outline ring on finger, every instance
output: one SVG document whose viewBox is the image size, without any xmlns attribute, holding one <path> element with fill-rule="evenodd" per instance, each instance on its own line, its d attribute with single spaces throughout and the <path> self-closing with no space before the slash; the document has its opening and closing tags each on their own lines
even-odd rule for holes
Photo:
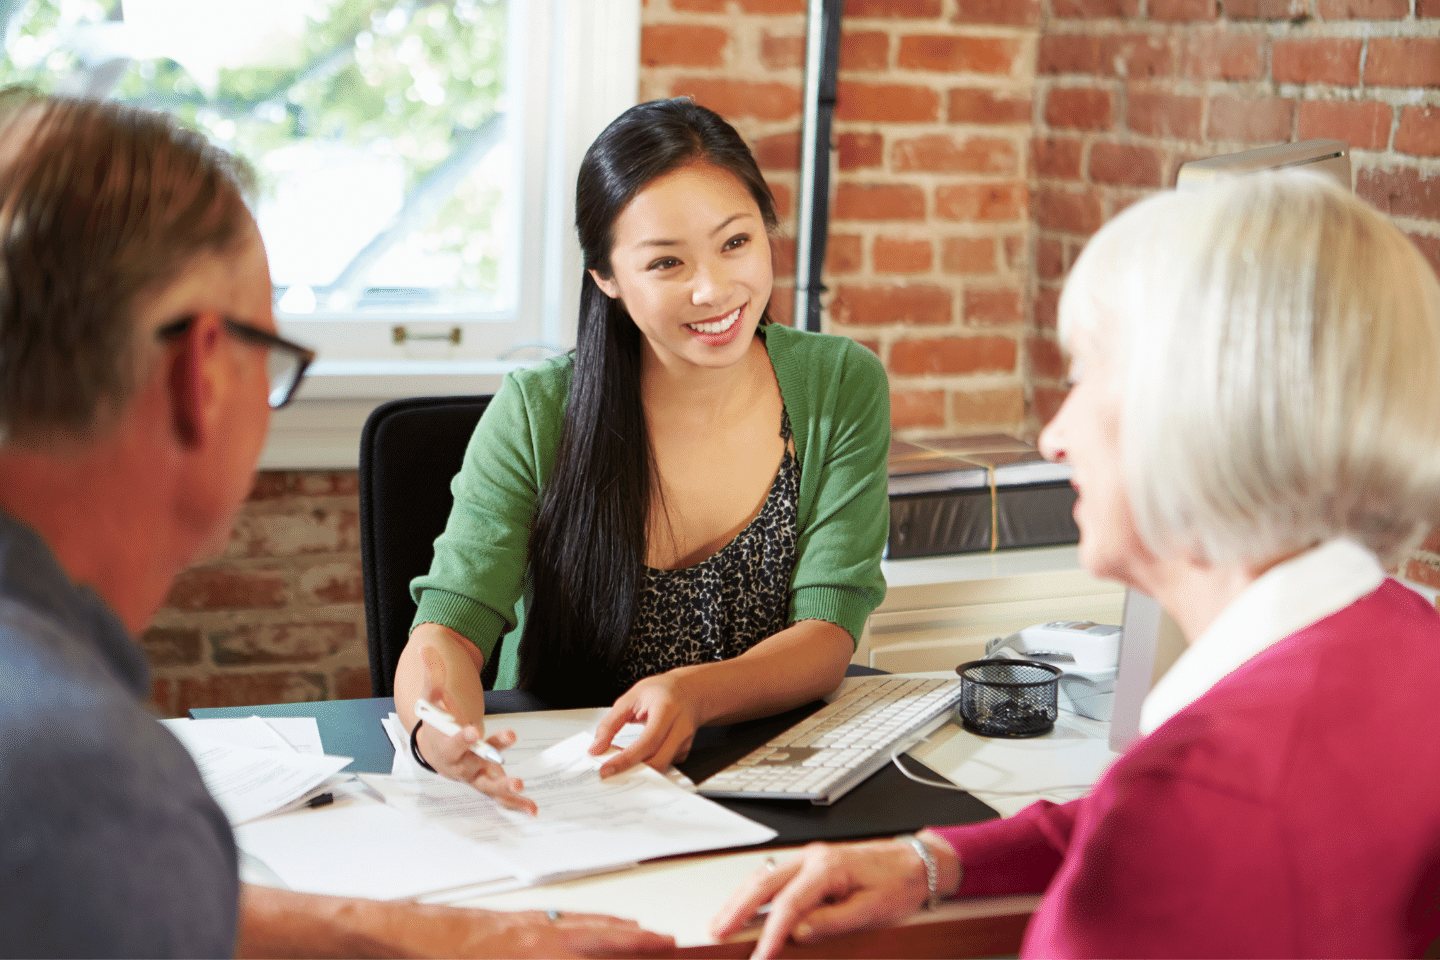
<svg viewBox="0 0 1440 960">
<path fill-rule="evenodd" d="M 767 856 L 765 859 L 763 864 L 766 870 L 773 873 L 777 868 L 777 864 L 773 856 Z"/>
<path fill-rule="evenodd" d="M 559 921 L 563 915 L 561 911 L 554 909 L 546 909 L 546 914 L 551 923 L 555 923 Z"/>
</svg>

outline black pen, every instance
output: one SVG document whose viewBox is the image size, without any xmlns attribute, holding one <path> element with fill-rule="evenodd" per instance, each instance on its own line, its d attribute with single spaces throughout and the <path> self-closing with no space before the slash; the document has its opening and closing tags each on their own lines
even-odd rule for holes
<svg viewBox="0 0 1440 960">
<path fill-rule="evenodd" d="M 334 802 L 334 796 L 332 792 L 324 792 L 313 797 L 306 801 L 303 805 L 309 808 L 315 808 L 324 806 Z"/>
</svg>

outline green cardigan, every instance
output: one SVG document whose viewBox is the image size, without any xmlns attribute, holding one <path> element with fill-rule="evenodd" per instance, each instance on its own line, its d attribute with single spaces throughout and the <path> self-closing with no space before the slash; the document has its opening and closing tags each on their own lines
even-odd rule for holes
<svg viewBox="0 0 1440 960">
<path fill-rule="evenodd" d="M 764 328 L 764 340 L 791 423 L 801 472 L 797 509 L 797 556 L 790 589 L 789 622 L 816 618 L 840 625 L 858 640 L 867 618 L 886 593 L 880 562 L 888 534 L 887 461 L 890 428 L 888 383 L 882 366 L 872 352 L 848 339 L 773 325 Z M 488 660 L 499 637 L 509 635 L 502 648 L 496 687 L 504 690 L 516 686 L 519 644 L 526 604 L 526 559 L 530 527 L 555 459 L 574 364 L 569 356 L 509 374 L 478 424 L 452 488 L 455 502 L 444 533 L 436 541 L 431 572 L 411 582 L 418 609 L 414 624 L 432 622 L 452 628 L 478 645 Z"/>
</svg>

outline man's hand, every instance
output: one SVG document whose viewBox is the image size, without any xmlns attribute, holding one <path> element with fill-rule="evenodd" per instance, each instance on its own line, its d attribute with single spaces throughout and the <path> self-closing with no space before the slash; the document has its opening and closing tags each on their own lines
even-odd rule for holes
<svg viewBox="0 0 1440 960">
<path fill-rule="evenodd" d="M 442 658 L 433 649 L 425 649 L 424 656 L 426 699 L 451 715 L 461 729 L 454 735 L 448 736 L 428 725 L 421 726 L 417 740 L 421 755 L 440 773 L 448 778 L 465 782 L 491 797 L 505 807 L 534 815 L 537 811 L 536 803 L 520 794 L 525 784 L 519 779 L 507 776 L 501 765 L 484 759 L 470 750 L 471 746 L 480 742 L 484 735 L 483 726 L 468 722 L 448 700 L 445 689 L 446 671 Z M 505 730 L 495 734 L 486 741 L 498 750 L 503 750 L 516 742 L 513 731 Z"/>
<path fill-rule="evenodd" d="M 763 904 L 770 903 L 770 911 L 752 956 L 758 958 L 776 957 L 790 937 L 804 943 L 837 933 L 892 924 L 919 910 L 929 896 L 924 865 L 915 851 L 905 844 L 887 840 L 840 845 L 810 844 L 795 858 L 759 869 L 730 898 L 711 922 L 711 932 L 719 941 L 729 937 L 752 919 Z"/>
<path fill-rule="evenodd" d="M 609 749 L 614 737 L 628 722 L 642 722 L 645 728 L 633 743 L 605 761 L 600 770 L 601 777 L 614 775 L 643 762 L 662 772 L 674 761 L 687 755 L 699 724 L 694 697 L 685 689 L 678 670 L 642 679 L 621 696 L 599 723 L 589 753 L 599 756 Z"/>
</svg>

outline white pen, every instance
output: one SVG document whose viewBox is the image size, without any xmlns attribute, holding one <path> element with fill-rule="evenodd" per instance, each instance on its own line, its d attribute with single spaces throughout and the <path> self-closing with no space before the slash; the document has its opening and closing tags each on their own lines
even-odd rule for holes
<svg viewBox="0 0 1440 960">
<path fill-rule="evenodd" d="M 423 698 L 418 698 L 415 704 L 414 712 L 418 718 L 441 733 L 450 736 L 456 735 L 461 729 L 451 715 Z M 470 751 L 484 759 L 499 764 L 504 763 L 498 750 L 483 740 L 469 746 Z"/>
</svg>

